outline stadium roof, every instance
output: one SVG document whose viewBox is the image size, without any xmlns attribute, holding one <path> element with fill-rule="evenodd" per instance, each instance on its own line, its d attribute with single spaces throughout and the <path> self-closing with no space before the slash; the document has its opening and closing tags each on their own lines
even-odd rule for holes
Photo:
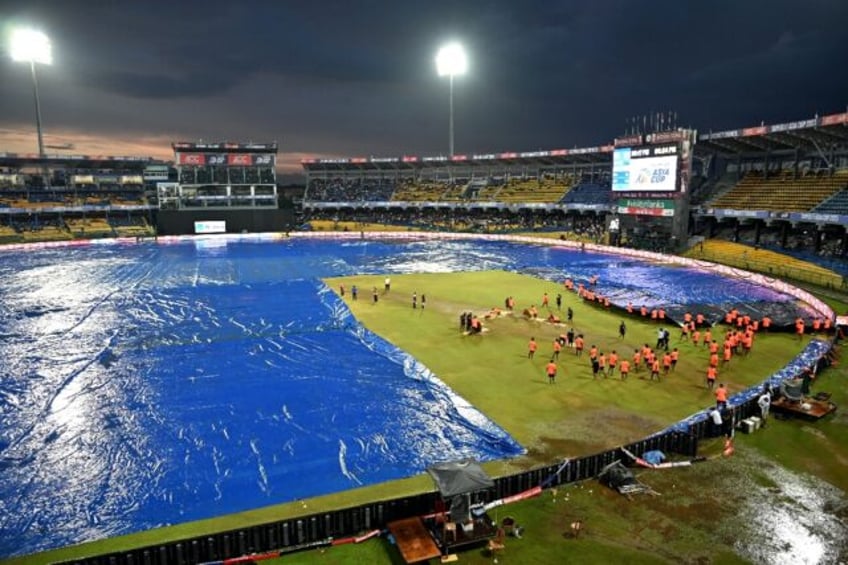
<svg viewBox="0 0 848 565">
<path fill-rule="evenodd" d="M 19 169 L 26 167 L 78 168 L 82 169 L 103 168 L 114 169 L 118 168 L 137 169 L 150 164 L 165 164 L 165 162 L 148 157 L 115 156 L 99 155 L 63 155 L 57 154 L 40 156 L 35 153 L 28 154 L 8 153 L 0 153 L 0 167 L 7 167 Z"/>
<path fill-rule="evenodd" d="M 623 136 L 614 140 L 612 144 L 583 148 L 547 150 L 524 152 L 506 152 L 491 154 L 474 154 L 428 157 L 411 156 L 393 157 L 357 157 L 324 159 L 316 158 L 302 159 L 301 164 L 306 172 L 355 172 L 459 168 L 463 166 L 510 166 L 521 165 L 564 166 L 586 163 L 610 163 L 614 147 L 679 141 L 684 134 L 683 129 L 653 133 Z M 762 125 L 738 129 L 700 134 L 695 145 L 696 153 L 752 154 L 773 151 L 803 149 L 811 150 L 829 148 L 834 145 L 848 146 L 848 112 L 773 125 Z"/>
<path fill-rule="evenodd" d="M 695 151 L 731 154 L 762 153 L 766 151 L 792 150 L 796 149 L 823 150 L 835 144 L 843 146 L 848 145 L 848 112 L 773 125 L 764 125 L 703 134 L 699 136 Z"/>
<path fill-rule="evenodd" d="M 303 159 L 301 163 L 306 172 L 348 171 L 377 171 L 412 170 L 443 168 L 531 165 L 563 166 L 593 163 L 610 163 L 612 159 L 613 144 L 583 148 L 546 150 L 523 152 L 507 152 L 487 154 L 459 154 L 451 157 L 445 156 L 424 157 L 414 156 L 388 157 L 360 157 L 329 159 Z"/>
</svg>

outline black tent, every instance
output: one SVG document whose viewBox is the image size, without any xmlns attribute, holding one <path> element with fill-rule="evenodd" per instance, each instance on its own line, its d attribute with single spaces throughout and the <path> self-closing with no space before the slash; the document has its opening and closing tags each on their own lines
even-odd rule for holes
<svg viewBox="0 0 848 565">
<path fill-rule="evenodd" d="M 427 471 L 433 479 L 443 499 L 450 500 L 450 515 L 452 520 L 456 522 L 462 522 L 470 519 L 470 494 L 476 492 L 494 487 L 494 482 L 474 459 L 465 459 L 458 461 L 433 464 Z"/>
<path fill-rule="evenodd" d="M 598 478 L 604 484 L 612 488 L 621 492 L 623 488 L 633 485 L 637 482 L 632 472 L 617 460 L 612 463 L 604 467 L 601 471 Z"/>
</svg>

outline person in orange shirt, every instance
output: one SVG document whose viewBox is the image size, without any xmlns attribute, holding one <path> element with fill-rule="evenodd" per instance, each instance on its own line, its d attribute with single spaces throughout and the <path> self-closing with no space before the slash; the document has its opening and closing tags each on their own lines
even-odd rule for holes
<svg viewBox="0 0 848 565">
<path fill-rule="evenodd" d="M 576 337 L 574 341 L 575 356 L 581 357 L 584 349 L 584 339 L 582 334 Z"/>
<path fill-rule="evenodd" d="M 832 323 L 831 319 L 829 318 L 825 318 L 823 324 L 823 328 L 826 333 L 829 333 L 831 329 Z"/>
<path fill-rule="evenodd" d="M 712 367 L 718 367 L 719 361 L 719 357 L 717 353 L 715 353 L 710 355 L 709 362 L 709 366 Z"/>
<path fill-rule="evenodd" d="M 674 348 L 670 354 L 671 356 L 671 370 L 674 371 L 679 358 L 679 353 L 678 348 Z"/>
<path fill-rule="evenodd" d="M 549 298 L 547 293 L 546 292 L 543 294 L 542 301 L 542 306 L 544 307 L 548 307 L 549 305 Z"/>
<path fill-rule="evenodd" d="M 553 357 L 549 362 L 546 367 L 546 371 L 548 378 L 549 384 L 554 384 L 556 376 L 557 370 L 557 364 L 555 363 Z"/>
<path fill-rule="evenodd" d="M 716 403 L 716 409 L 722 410 L 726 408 L 727 404 L 728 392 L 723 383 L 722 382 L 715 391 Z"/>
<path fill-rule="evenodd" d="M 600 372 L 605 379 L 607 377 L 606 368 L 607 364 L 607 360 L 606 355 L 601 351 L 598 356 L 598 364 Z"/>
<path fill-rule="evenodd" d="M 691 312 L 689 312 L 687 311 L 684 315 L 684 322 L 688 327 L 689 323 L 693 320 Z"/>
<path fill-rule="evenodd" d="M 700 331 L 696 329 L 693 333 L 692 336 L 692 344 L 696 346 L 700 343 L 701 336 Z"/>
<path fill-rule="evenodd" d="M 537 342 L 536 342 L 534 337 L 531 337 L 529 342 L 528 345 L 528 357 L 529 359 L 533 359 L 538 346 Z"/>
<path fill-rule="evenodd" d="M 592 345 L 589 352 L 590 360 L 593 360 L 597 358 L 598 354 L 598 349 L 596 345 Z"/>
<path fill-rule="evenodd" d="M 628 302 L 626 308 L 626 312 L 627 310 L 628 314 L 632 314 L 633 312 L 633 307 L 632 302 Z"/>
<path fill-rule="evenodd" d="M 716 340 L 712 340 L 709 345 L 709 350 L 710 354 L 715 354 L 718 352 L 719 346 Z"/>
<path fill-rule="evenodd" d="M 688 340 L 689 336 L 689 324 L 688 322 L 684 322 L 681 327 L 681 334 L 680 339 L 681 341 L 686 340 Z"/>
<path fill-rule="evenodd" d="M 726 324 L 731 325 L 733 322 L 733 317 L 732 312 L 727 312 L 724 319 Z"/>
<path fill-rule="evenodd" d="M 639 372 L 640 363 L 642 358 L 642 356 L 639 350 L 635 348 L 634 353 L 632 358 L 633 360 L 633 364 L 634 370 L 635 372 Z"/>
<path fill-rule="evenodd" d="M 753 342 L 753 334 L 749 333 L 744 336 L 742 341 L 743 349 L 743 354 L 747 356 L 750 352 L 752 348 Z"/>
<path fill-rule="evenodd" d="M 697 327 L 700 327 L 704 325 L 704 315 L 701 313 L 697 313 L 696 316 L 696 323 Z"/>
<path fill-rule="evenodd" d="M 803 337 L 805 329 L 805 325 L 803 319 L 799 318 L 795 323 L 796 333 L 798 337 L 798 340 L 801 341 Z"/>
<path fill-rule="evenodd" d="M 657 320 L 658 316 L 658 310 L 654 308 L 650 312 L 650 318 L 653 320 Z"/>
<path fill-rule="evenodd" d="M 819 332 L 821 328 L 822 322 L 820 318 L 815 318 L 812 323 L 812 330 L 815 334 Z"/>
<path fill-rule="evenodd" d="M 656 377 L 657 381 L 660 381 L 660 360 L 656 358 L 652 361 L 651 370 L 650 380 L 653 381 L 654 377 Z"/>
<path fill-rule="evenodd" d="M 619 358 L 617 352 L 614 350 L 610 353 L 608 361 L 609 363 L 608 371 L 608 375 L 611 376 L 613 375 L 617 367 Z"/>
<path fill-rule="evenodd" d="M 709 367 L 707 370 L 706 379 L 706 383 L 708 390 L 712 390 L 714 386 L 717 376 L 717 369 L 714 367 Z"/>
<path fill-rule="evenodd" d="M 660 308 L 658 312 L 658 316 L 660 321 L 664 321 L 666 317 L 666 313 L 664 309 L 662 308 Z"/>
<path fill-rule="evenodd" d="M 730 362 L 730 361 L 732 357 L 732 348 L 727 345 L 725 345 L 723 352 L 723 365 L 725 365 Z"/>
<path fill-rule="evenodd" d="M 664 374 L 666 375 L 670 372 L 672 360 L 671 354 L 667 352 L 663 356 L 662 362 Z"/>
<path fill-rule="evenodd" d="M 562 344 L 560 340 L 556 338 L 553 342 L 553 359 L 558 360 L 562 348 Z"/>
<path fill-rule="evenodd" d="M 771 325 L 771 321 L 770 317 L 766 316 L 764 316 L 761 321 L 761 325 L 764 331 L 768 332 Z"/>
<path fill-rule="evenodd" d="M 712 333 L 710 329 L 707 329 L 704 334 L 703 339 L 703 344 L 705 347 L 709 345 L 712 341 Z"/>
<path fill-rule="evenodd" d="M 627 380 L 629 374 L 630 368 L 630 362 L 626 359 L 622 359 L 620 366 L 621 381 Z"/>
<path fill-rule="evenodd" d="M 647 317 L 648 313 L 646 306 L 642 305 L 640 309 L 640 315 L 643 317 Z"/>
</svg>

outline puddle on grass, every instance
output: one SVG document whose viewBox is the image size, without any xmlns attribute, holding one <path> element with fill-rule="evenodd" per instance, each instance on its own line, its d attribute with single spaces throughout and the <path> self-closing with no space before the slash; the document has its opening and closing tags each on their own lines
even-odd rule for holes
<svg viewBox="0 0 848 565">
<path fill-rule="evenodd" d="M 797 474 L 778 466 L 768 465 L 759 467 L 758 472 L 764 474 L 778 486 L 769 488 L 754 488 L 749 491 L 757 494 L 747 497 L 740 511 L 740 518 L 746 522 L 749 534 L 736 542 L 734 549 L 739 555 L 756 563 L 781 565 L 789 563 L 803 565 L 835 564 L 848 562 L 848 503 L 840 490 L 825 482 L 815 478 Z"/>
</svg>

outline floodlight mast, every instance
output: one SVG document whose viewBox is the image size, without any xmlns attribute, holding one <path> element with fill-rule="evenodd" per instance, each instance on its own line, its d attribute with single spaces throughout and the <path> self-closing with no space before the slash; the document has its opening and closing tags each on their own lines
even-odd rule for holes
<svg viewBox="0 0 848 565">
<path fill-rule="evenodd" d="M 449 76 L 449 153 L 450 157 L 454 157 L 454 107 L 453 92 L 454 76 L 458 76 L 464 74 L 467 70 L 467 58 L 463 47 L 457 43 L 450 43 L 439 50 L 436 57 L 436 65 L 439 76 Z"/>
<path fill-rule="evenodd" d="M 49 38 L 42 32 L 29 29 L 15 29 L 11 35 L 11 58 L 17 62 L 26 62 L 30 64 L 34 93 L 39 157 L 44 157 L 44 148 L 41 121 L 40 103 L 37 76 L 35 64 L 38 63 L 48 65 L 52 64 L 52 50 Z"/>
</svg>

